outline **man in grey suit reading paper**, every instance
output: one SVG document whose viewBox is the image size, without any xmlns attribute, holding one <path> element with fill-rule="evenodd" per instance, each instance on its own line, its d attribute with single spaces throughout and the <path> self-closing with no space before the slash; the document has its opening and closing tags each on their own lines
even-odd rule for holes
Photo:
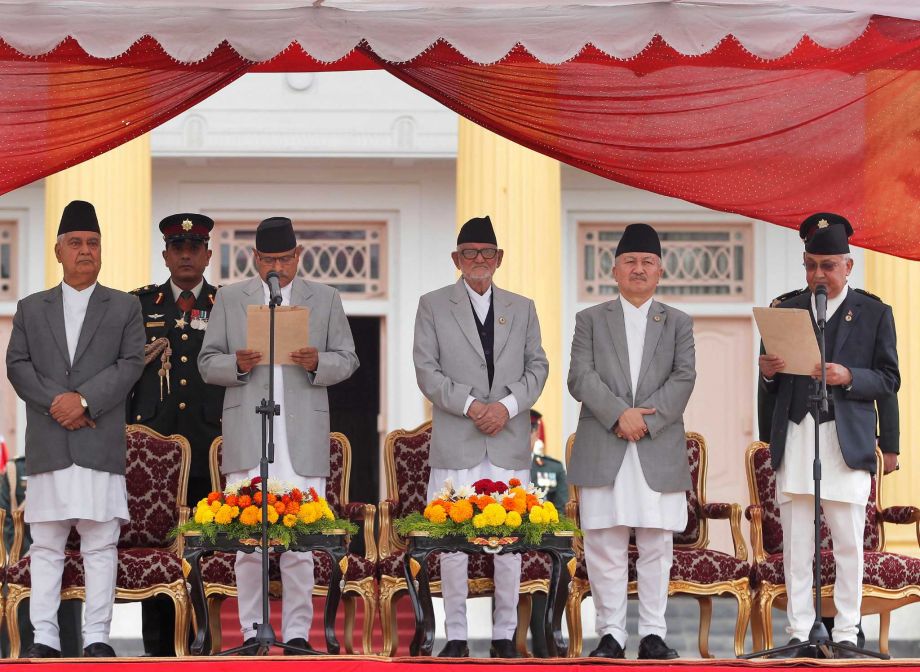
<svg viewBox="0 0 920 672">
<path fill-rule="evenodd" d="M 621 298 L 583 310 L 577 315 L 567 384 L 572 396 L 582 403 L 576 437 L 568 467 L 569 480 L 580 488 L 580 516 L 584 537 L 585 557 L 596 610 L 600 644 L 590 655 L 594 657 L 623 658 L 626 640 L 627 556 L 631 528 L 635 528 L 639 601 L 639 659 L 677 659 L 678 653 L 665 644 L 665 616 L 670 568 L 673 560 L 673 534 L 687 527 L 686 491 L 691 485 L 682 417 L 695 383 L 695 356 L 691 317 L 652 298 L 662 274 L 661 246 L 657 232 L 647 224 L 632 224 L 626 228 L 616 248 L 614 274 Z"/>
<path fill-rule="evenodd" d="M 275 365 L 274 396 L 282 411 L 274 420 L 275 458 L 269 469 L 270 476 L 306 491 L 311 486 L 324 497 L 326 477 L 330 474 L 329 417 L 327 387 L 348 378 L 358 367 L 352 334 L 337 290 L 296 277 L 302 251 L 296 240 L 291 220 L 275 216 L 260 223 L 256 233 L 255 265 L 259 276 L 223 287 L 218 294 L 197 362 L 205 383 L 224 386 L 222 470 L 229 483 L 258 476 L 261 453 L 261 424 L 254 411 L 262 399 L 268 397 L 269 372 L 266 366 L 268 354 L 247 350 L 247 305 L 267 305 L 271 293 L 265 279 L 273 269 L 280 277 L 282 305 L 309 307 L 309 344 L 290 354 L 296 365 Z M 284 593 L 282 608 L 282 640 L 299 648 L 309 648 L 307 638 L 313 614 L 312 601 L 314 570 L 312 553 L 285 552 L 280 560 Z M 261 558 L 256 554 L 237 553 L 236 568 L 240 622 L 246 645 L 255 642 L 255 624 L 261 620 Z"/>
<path fill-rule="evenodd" d="M 434 406 L 430 456 L 429 501 L 449 478 L 456 487 L 469 485 L 482 478 L 504 481 L 515 477 L 528 483 L 531 458 L 529 410 L 543 390 L 549 366 L 541 344 L 540 328 L 533 301 L 494 286 L 491 278 L 503 259 L 489 216 L 469 220 L 460 230 L 452 260 L 463 276 L 454 284 L 421 296 L 415 324 L 414 360 L 419 388 Z M 441 555 L 441 571 L 448 641 L 440 657 L 468 657 L 466 612 L 467 582 L 467 556 L 461 552 Z M 495 555 L 495 603 L 491 657 L 516 658 L 512 639 L 515 631 L 521 560 L 518 554 Z"/>
<path fill-rule="evenodd" d="M 78 530 L 85 575 L 84 657 L 112 657 L 116 654 L 108 643 L 114 601 L 118 541 L 122 524 L 129 520 L 126 492 L 126 443 L 124 413 L 127 396 L 143 370 L 144 330 L 140 308 L 134 296 L 97 284 L 101 263 L 101 235 L 94 207 L 85 201 L 72 201 L 63 211 L 54 252 L 63 269 L 63 283 L 25 298 L 18 305 L 7 355 L 7 372 L 14 389 L 27 406 L 26 471 L 30 478 L 24 516 L 32 535 L 30 617 L 35 629 L 34 642 L 26 657 L 60 657 L 60 643 L 57 616 L 65 559 L 64 548 L 72 526 Z"/>
</svg>

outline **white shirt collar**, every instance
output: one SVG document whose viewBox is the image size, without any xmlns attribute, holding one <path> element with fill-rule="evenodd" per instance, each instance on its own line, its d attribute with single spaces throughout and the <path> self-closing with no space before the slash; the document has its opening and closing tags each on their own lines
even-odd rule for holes
<svg viewBox="0 0 920 672">
<path fill-rule="evenodd" d="M 170 279 L 169 282 L 173 295 L 174 301 L 178 301 L 183 290 L 180 288 Z M 203 286 L 203 278 L 191 291 L 194 297 L 197 299 Z"/>
<path fill-rule="evenodd" d="M 291 306 L 292 289 L 294 282 L 293 280 L 292 282 L 281 288 L 282 301 L 282 305 Z M 268 303 L 270 296 L 270 290 L 266 282 L 260 278 L 263 290 L 264 298 L 266 304 Z"/>
<path fill-rule="evenodd" d="M 623 307 L 624 315 L 629 315 L 640 316 L 643 318 L 647 318 L 653 298 L 651 297 L 641 305 L 637 307 L 627 300 L 621 297 L 620 301 Z"/>
<path fill-rule="evenodd" d="M 65 282 L 62 281 L 61 285 L 65 301 L 69 303 L 80 303 L 78 302 L 88 303 L 91 296 L 98 283 L 96 282 L 82 290 L 78 290 L 70 286 Z"/>
<path fill-rule="evenodd" d="M 828 321 L 832 318 L 839 307 L 841 306 L 847 295 L 849 290 L 848 283 L 845 283 L 840 293 L 834 298 L 828 298 L 827 305 L 826 320 Z M 814 295 L 812 292 L 811 299 L 811 308 L 814 315 L 816 316 L 816 308 Z"/>
<path fill-rule="evenodd" d="M 481 295 L 471 288 L 464 279 L 463 283 L 472 304 L 474 310 L 481 323 L 486 320 L 490 306 L 493 288 L 491 284 L 484 294 Z"/>
</svg>

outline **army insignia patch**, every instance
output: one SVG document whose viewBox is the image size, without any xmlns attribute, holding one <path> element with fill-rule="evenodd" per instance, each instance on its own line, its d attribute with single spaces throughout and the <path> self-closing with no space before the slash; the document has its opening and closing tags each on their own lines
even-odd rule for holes
<svg viewBox="0 0 920 672">
<path fill-rule="evenodd" d="M 163 317 L 165 316 L 162 314 L 148 314 L 147 317 L 151 320 L 156 320 Z"/>
<path fill-rule="evenodd" d="M 181 224 L 182 229 L 187 232 L 191 230 L 193 226 L 192 220 L 188 219 L 184 219 Z"/>
<path fill-rule="evenodd" d="M 155 305 L 159 305 L 163 302 L 164 298 L 164 296 L 163 292 L 158 292 L 157 296 L 155 297 L 154 302 Z"/>
<path fill-rule="evenodd" d="M 192 329 L 199 330 L 206 330 L 208 321 L 208 311 L 195 309 L 191 311 L 191 318 L 190 325 Z"/>
<path fill-rule="evenodd" d="M 181 330 L 185 328 L 188 324 L 188 323 L 185 319 L 184 313 L 180 318 L 175 318 L 175 327 Z"/>
</svg>

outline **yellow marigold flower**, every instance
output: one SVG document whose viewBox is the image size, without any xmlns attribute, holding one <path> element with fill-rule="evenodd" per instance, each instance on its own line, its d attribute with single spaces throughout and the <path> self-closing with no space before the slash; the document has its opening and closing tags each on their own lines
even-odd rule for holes
<svg viewBox="0 0 920 672">
<path fill-rule="evenodd" d="M 291 529 L 297 522 L 297 516 L 293 514 L 286 514 L 283 519 L 283 525 Z"/>
<path fill-rule="evenodd" d="M 439 505 L 436 505 L 428 507 L 428 513 L 427 518 L 432 522 L 438 524 L 446 522 L 446 512 L 442 506 Z"/>
<path fill-rule="evenodd" d="M 321 512 L 315 502 L 302 503 L 297 516 L 301 521 L 307 524 L 311 524 L 315 522 L 319 519 Z"/>
<path fill-rule="evenodd" d="M 551 501 L 547 501 L 542 505 L 544 510 L 546 520 L 545 522 L 553 523 L 559 521 L 559 515 L 558 511 L 554 505 Z"/>
<path fill-rule="evenodd" d="M 510 511 L 506 517 L 505 524 L 514 529 L 520 526 L 522 522 L 521 515 L 516 511 Z"/>
<path fill-rule="evenodd" d="M 259 508 L 253 505 L 250 505 L 241 512 L 239 519 L 242 524 L 248 526 L 253 526 L 257 524 L 261 521 L 261 512 Z"/>
<path fill-rule="evenodd" d="M 271 505 L 268 509 L 268 520 L 269 524 L 273 524 L 278 521 L 279 515 L 276 508 Z"/>
<path fill-rule="evenodd" d="M 225 525 L 231 522 L 233 518 L 233 507 L 223 504 L 214 516 L 215 522 L 221 525 Z"/>
<path fill-rule="evenodd" d="M 196 509 L 196 514 L 195 518 L 197 523 L 204 524 L 208 524 L 214 521 L 214 513 L 209 506 L 203 506 Z"/>
<path fill-rule="evenodd" d="M 218 500 L 214 500 L 214 501 L 210 503 L 210 507 L 212 511 L 212 512 L 216 514 L 220 509 L 222 505 L 222 503 Z"/>
<path fill-rule="evenodd" d="M 324 499 L 322 502 L 323 511 L 322 509 L 322 517 L 326 518 L 326 519 L 331 521 L 335 519 L 335 517 L 332 511 L 327 502 Z"/>
<path fill-rule="evenodd" d="M 485 527 L 487 523 L 484 514 L 480 513 L 475 515 L 472 520 L 473 520 L 473 524 L 476 529 Z"/>
<path fill-rule="evenodd" d="M 506 512 L 503 506 L 496 503 L 487 505 L 483 512 L 488 525 L 492 526 L 496 526 L 504 524 L 506 516 Z"/>
<path fill-rule="evenodd" d="M 456 523 L 463 523 L 470 520 L 473 515 L 473 509 L 472 505 L 469 501 L 464 499 L 454 503 L 450 510 L 450 518 Z"/>
<path fill-rule="evenodd" d="M 544 508 L 538 505 L 531 508 L 529 514 L 529 519 L 531 523 L 537 524 L 541 524 L 547 522 L 546 518 L 546 514 Z"/>
</svg>

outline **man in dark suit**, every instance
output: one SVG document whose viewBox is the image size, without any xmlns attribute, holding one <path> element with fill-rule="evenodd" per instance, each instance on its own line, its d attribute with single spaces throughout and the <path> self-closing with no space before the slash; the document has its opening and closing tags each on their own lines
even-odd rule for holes
<svg viewBox="0 0 920 672">
<path fill-rule="evenodd" d="M 831 532 L 837 569 L 834 596 L 837 613 L 833 635 L 835 641 L 855 644 L 860 611 L 863 564 L 862 548 L 865 510 L 875 466 L 876 426 L 875 401 L 896 394 L 900 384 L 893 314 L 889 306 L 848 289 L 847 279 L 852 269 L 844 217 L 822 212 L 815 233 L 806 244 L 804 260 L 809 291 L 781 303 L 779 307 L 806 309 L 815 320 L 814 292 L 819 285 L 827 289 L 827 318 L 825 332 L 827 359 L 826 374 L 829 396 L 829 410 L 814 418 L 809 398 L 813 379 L 821 378 L 820 363 L 809 377 L 782 373 L 786 363 L 777 355 L 760 355 L 761 385 L 776 397 L 770 434 L 772 460 L 784 534 L 784 570 L 789 599 L 787 609 L 792 644 L 806 641 L 815 617 L 812 595 L 813 520 L 814 492 L 811 470 L 816 430 L 821 448 L 823 512 Z M 803 646 L 795 654 L 813 655 L 811 648 Z M 842 650 L 838 655 L 847 656 L 853 654 Z"/>
<path fill-rule="evenodd" d="M 80 533 L 85 579 L 84 657 L 110 657 L 116 655 L 108 642 L 114 599 L 118 541 L 122 524 L 128 520 L 125 477 L 126 443 L 124 412 L 127 395 L 142 372 L 144 336 L 140 307 L 134 297 L 96 283 L 101 265 L 101 234 L 93 205 L 75 200 L 64 209 L 54 254 L 63 267 L 63 282 L 51 289 L 33 294 L 19 301 L 7 355 L 7 374 L 18 395 L 26 402 L 26 470 L 30 480 L 24 515 L 32 536 L 30 617 L 36 631 L 27 657 L 60 657 L 60 646 L 57 616 L 65 557 L 65 545 L 72 526 Z"/>
<path fill-rule="evenodd" d="M 163 259 L 170 272 L 169 280 L 160 285 L 150 285 L 132 291 L 140 301 L 146 334 L 147 365 L 129 397 L 127 422 L 145 425 L 164 435 L 182 434 L 192 447 L 187 503 L 192 506 L 207 495 L 211 488 L 208 456 L 211 443 L 220 434 L 224 387 L 203 383 L 197 365 L 197 361 L 217 289 L 206 281 L 203 274 L 210 261 L 209 234 L 214 224 L 210 217 L 193 213 L 178 213 L 165 218 L 158 224 L 165 241 Z M 174 610 L 172 600 L 164 596 L 156 596 L 142 602 L 142 627 L 145 652 L 152 656 L 174 656 L 173 626 Z"/>
</svg>

